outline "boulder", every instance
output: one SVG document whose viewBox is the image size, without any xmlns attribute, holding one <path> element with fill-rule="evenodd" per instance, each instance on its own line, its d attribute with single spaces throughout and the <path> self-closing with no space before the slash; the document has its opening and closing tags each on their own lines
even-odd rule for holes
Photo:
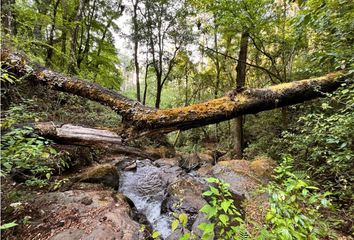
<svg viewBox="0 0 354 240">
<path fill-rule="evenodd" d="M 155 161 L 154 160 L 154 164 L 158 166 L 158 167 L 167 166 L 178 166 L 180 159 L 180 157 L 175 157 L 173 158 L 162 158 Z"/>
<path fill-rule="evenodd" d="M 198 153 L 198 156 L 200 160 L 200 166 L 211 165 L 213 165 L 215 162 L 213 156 L 208 154 L 202 153 Z"/>
<path fill-rule="evenodd" d="M 211 165 L 205 165 L 207 166 L 203 166 L 199 168 L 196 172 L 200 177 L 202 177 L 206 178 L 211 176 L 213 171 L 213 166 Z"/>
<path fill-rule="evenodd" d="M 111 191 L 93 191 L 71 190 L 72 191 L 47 193 L 38 196 L 32 200 L 31 204 L 32 208 L 43 212 L 43 214 L 33 214 L 33 216 L 38 216 L 38 218 L 33 218 L 31 224 L 22 229 L 23 231 L 18 233 L 21 239 L 25 239 L 78 240 L 108 239 L 135 240 L 145 239 L 138 223 L 133 220 L 131 216 L 132 212 L 129 205 L 122 194 L 118 194 Z"/>
<path fill-rule="evenodd" d="M 180 240 L 183 235 L 189 233 L 190 235 L 190 231 L 187 229 L 178 228 L 173 232 L 172 233 L 172 234 L 167 237 L 166 240 Z"/>
<path fill-rule="evenodd" d="M 114 165 L 108 164 L 99 164 L 101 165 L 96 165 L 83 170 L 83 172 L 76 176 L 72 179 L 74 181 L 92 183 L 102 183 L 103 185 L 111 187 L 115 189 L 118 189 L 119 185 L 119 177 L 117 169 Z"/>
<path fill-rule="evenodd" d="M 213 167 L 213 171 L 212 175 L 230 184 L 230 191 L 241 199 L 238 200 L 241 201 L 244 197 L 249 198 L 251 192 L 253 192 L 262 182 L 258 177 L 254 175 L 250 166 L 251 161 L 241 160 L 233 160 L 229 161 L 225 161 L 219 162 Z"/>
<path fill-rule="evenodd" d="M 206 218 L 205 214 L 200 212 L 196 217 L 196 218 L 192 226 L 192 230 L 193 234 L 198 238 L 196 239 L 201 239 L 201 238 L 203 234 L 202 230 L 201 230 L 197 227 L 202 223 L 210 223 L 210 221 Z"/>
<path fill-rule="evenodd" d="M 250 164 L 250 166 L 254 174 L 261 178 L 264 178 L 265 180 L 270 178 L 273 172 L 274 167 L 276 166 L 276 162 L 270 158 L 269 157 L 257 156 Z"/>
<path fill-rule="evenodd" d="M 186 177 L 176 182 L 169 185 L 167 191 L 167 196 L 162 203 L 162 213 L 173 212 L 177 213 L 177 214 L 182 212 L 188 214 L 188 229 L 191 229 L 193 223 L 198 213 L 200 208 L 204 206 L 206 203 L 202 196 L 202 193 L 204 189 L 204 186 L 196 180 L 190 177 L 186 176 Z"/>
<path fill-rule="evenodd" d="M 217 157 L 217 162 L 226 161 L 230 161 L 232 158 L 232 153 L 230 152 L 228 152 L 220 156 L 219 157 L 218 159 Z"/>
<path fill-rule="evenodd" d="M 193 154 L 183 154 L 180 159 L 179 162 L 179 166 L 184 169 L 188 172 L 192 170 L 194 170 L 200 167 L 200 161 L 201 161 L 199 157 L 196 153 L 191 153 Z"/>
</svg>

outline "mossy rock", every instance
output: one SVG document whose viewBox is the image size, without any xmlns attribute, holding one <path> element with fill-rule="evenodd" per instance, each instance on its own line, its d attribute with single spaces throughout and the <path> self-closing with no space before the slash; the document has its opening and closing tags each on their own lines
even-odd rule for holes
<svg viewBox="0 0 354 240">
<path fill-rule="evenodd" d="M 96 165 L 88 168 L 84 170 L 85 171 L 78 176 L 74 179 L 79 182 L 98 183 L 100 183 L 118 190 L 119 184 L 119 175 L 117 169 L 114 165 L 108 164 L 103 164 L 99 165 Z"/>
</svg>

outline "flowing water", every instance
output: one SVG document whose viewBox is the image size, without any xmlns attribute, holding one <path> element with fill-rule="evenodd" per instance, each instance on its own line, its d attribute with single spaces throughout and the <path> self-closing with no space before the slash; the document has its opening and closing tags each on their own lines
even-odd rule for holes
<svg viewBox="0 0 354 240">
<path fill-rule="evenodd" d="M 148 220 L 155 230 L 161 233 L 162 237 L 165 238 L 170 235 L 171 231 L 170 226 L 173 217 L 166 214 L 161 214 L 161 205 L 166 196 L 166 189 L 167 185 L 181 174 L 182 170 L 177 167 L 158 167 L 153 165 L 151 161 L 147 160 L 143 160 L 141 161 L 137 160 L 137 168 L 133 171 L 122 171 L 120 178 L 120 186 L 119 191 L 132 200 L 138 211 L 146 216 Z"/>
</svg>

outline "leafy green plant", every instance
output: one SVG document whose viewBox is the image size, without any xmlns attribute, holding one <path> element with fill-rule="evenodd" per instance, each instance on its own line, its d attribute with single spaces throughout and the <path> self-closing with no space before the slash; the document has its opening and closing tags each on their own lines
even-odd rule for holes
<svg viewBox="0 0 354 240">
<path fill-rule="evenodd" d="M 294 128 L 291 132 L 285 132 L 278 144 L 290 146 L 285 150 L 297 159 L 296 164 L 296 169 L 301 170 L 307 170 L 310 174 L 311 178 L 320 184 L 324 190 L 332 192 L 331 199 L 342 208 L 348 209 L 352 198 L 354 175 L 352 164 L 354 157 L 354 147 L 353 143 L 354 129 L 354 86 L 349 84 L 345 84 L 333 94 L 327 94 L 327 98 L 321 103 L 319 111 L 302 116 L 298 122 L 298 126 Z"/>
<path fill-rule="evenodd" d="M 3 230 L 14 227 L 18 225 L 15 221 L 12 222 L 0 225 L 0 230 Z"/>
<path fill-rule="evenodd" d="M 308 181 L 300 178 L 292 172 L 293 170 L 293 158 L 289 156 L 285 156 L 282 163 L 275 169 L 275 174 L 274 181 L 269 184 L 266 191 L 269 193 L 270 208 L 266 216 L 266 220 L 270 223 L 268 233 L 264 229 L 262 235 L 266 234 L 272 238 L 270 239 L 282 239 L 286 240 L 299 239 L 318 239 L 319 236 L 327 236 L 326 227 L 321 220 L 321 215 L 319 211 L 322 208 L 326 208 L 331 205 L 327 198 L 330 193 L 327 192 L 323 194 L 318 193 L 318 188 L 310 185 Z"/>
<path fill-rule="evenodd" d="M 33 119 L 37 120 L 36 115 L 29 112 L 26 105 L 18 105 L 10 108 L 6 113 L 6 119 L 2 125 L 2 126 L 9 131 L 3 134 L 1 144 L 2 156 L 1 160 L 2 172 L 3 174 L 16 173 L 20 178 L 25 180 L 26 185 L 31 186 L 39 186 L 41 187 L 46 185 L 54 172 L 54 167 L 63 168 L 67 165 L 60 157 L 60 154 L 53 148 L 49 146 L 50 141 L 34 134 L 33 128 L 29 126 L 25 126 L 18 128 L 13 127 L 14 124 L 26 121 Z M 55 161 L 52 160 L 55 158 L 60 158 Z"/>
<path fill-rule="evenodd" d="M 215 239 L 244 239 L 245 235 L 248 236 L 246 228 L 244 226 L 244 221 L 241 217 L 241 214 L 236 207 L 233 199 L 231 194 L 229 190 L 230 184 L 216 178 L 211 177 L 207 179 L 208 182 L 213 184 L 215 186 L 209 186 L 209 190 L 204 192 L 203 195 L 209 199 L 207 204 L 203 206 L 200 210 L 200 212 L 203 212 L 210 221 L 210 223 L 202 223 L 197 227 L 203 231 L 202 239 L 204 240 L 217 238 Z"/>
<path fill-rule="evenodd" d="M 13 84 L 20 81 L 20 79 L 19 79 L 6 69 L 2 69 L 1 71 L 0 80 L 3 83 L 8 83 Z"/>
<path fill-rule="evenodd" d="M 195 237 L 192 233 L 192 236 L 191 233 L 185 231 L 187 227 L 188 219 L 188 218 L 187 214 L 183 213 L 181 213 L 177 216 L 174 216 L 177 218 L 172 222 L 171 226 L 172 232 L 176 231 L 176 229 L 180 226 L 182 230 L 183 235 L 178 239 L 180 240 L 184 240 L 195 239 Z"/>
<path fill-rule="evenodd" d="M 153 231 L 152 235 L 150 236 L 154 239 L 158 239 L 160 236 L 162 234 L 157 231 Z"/>
</svg>

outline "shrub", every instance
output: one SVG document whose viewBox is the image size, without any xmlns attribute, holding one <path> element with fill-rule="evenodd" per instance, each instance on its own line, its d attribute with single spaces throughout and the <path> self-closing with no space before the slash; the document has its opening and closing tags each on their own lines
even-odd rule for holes
<svg viewBox="0 0 354 240">
<path fill-rule="evenodd" d="M 43 186 L 47 184 L 54 171 L 54 164 L 53 158 L 57 158 L 55 162 L 58 162 L 57 167 L 62 168 L 66 166 L 66 162 L 59 158 L 59 155 L 55 149 L 49 146 L 50 141 L 34 134 L 32 127 L 24 125 L 18 128 L 14 127 L 14 124 L 31 120 L 37 120 L 37 115 L 29 112 L 29 108 L 28 105 L 23 104 L 21 105 L 11 107 L 6 113 L 6 119 L 2 124 L 2 128 L 8 131 L 2 137 L 1 145 L 2 155 L 1 160 L 2 174 L 16 173 L 20 179 L 24 179 L 26 184 L 30 186 Z"/>
</svg>

